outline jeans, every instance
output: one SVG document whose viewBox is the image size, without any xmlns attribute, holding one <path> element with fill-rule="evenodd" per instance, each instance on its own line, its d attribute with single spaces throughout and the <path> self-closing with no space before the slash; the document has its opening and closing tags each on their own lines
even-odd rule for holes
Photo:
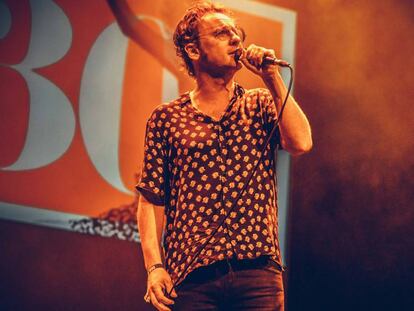
<svg viewBox="0 0 414 311">
<path fill-rule="evenodd" d="M 264 311 L 271 310 L 284 311 L 284 294 L 282 274 L 278 265 L 271 260 L 267 255 L 254 259 L 239 260 L 233 259 L 225 260 L 217 262 L 209 266 L 199 268 L 190 273 L 183 282 L 177 286 L 176 291 L 178 296 L 172 306 L 172 310 L 178 311 L 185 310 L 201 310 L 205 311 L 212 310 L 257 310 Z"/>
</svg>

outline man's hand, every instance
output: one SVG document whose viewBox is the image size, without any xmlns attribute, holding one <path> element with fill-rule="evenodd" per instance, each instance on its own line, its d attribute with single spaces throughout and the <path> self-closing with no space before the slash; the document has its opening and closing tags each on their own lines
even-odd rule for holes
<svg viewBox="0 0 414 311">
<path fill-rule="evenodd" d="M 253 44 L 251 44 L 247 49 L 243 50 L 243 53 L 241 57 L 241 61 L 245 66 L 247 68 L 254 73 L 258 75 L 264 80 L 270 80 L 274 79 L 275 75 L 279 73 L 277 65 L 271 64 L 267 64 L 262 66 L 264 58 L 269 57 L 276 58 L 275 51 L 271 49 L 267 49 Z"/>
<path fill-rule="evenodd" d="M 164 268 L 159 268 L 154 270 L 148 275 L 147 288 L 147 294 L 150 298 L 150 301 L 157 310 L 166 311 L 172 310 L 166 306 L 169 305 L 174 304 L 174 301 L 167 296 L 173 287 L 173 284 L 170 276 Z M 176 298 L 177 295 L 174 289 L 171 294 L 171 298 Z"/>
</svg>

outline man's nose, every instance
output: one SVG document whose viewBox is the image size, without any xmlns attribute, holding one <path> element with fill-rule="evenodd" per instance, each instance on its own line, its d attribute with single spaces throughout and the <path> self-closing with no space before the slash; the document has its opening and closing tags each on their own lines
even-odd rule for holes
<svg viewBox="0 0 414 311">
<path fill-rule="evenodd" d="M 234 46 L 237 45 L 239 45 L 242 41 L 238 33 L 233 31 L 231 32 L 232 34 L 230 40 L 230 44 Z"/>
</svg>

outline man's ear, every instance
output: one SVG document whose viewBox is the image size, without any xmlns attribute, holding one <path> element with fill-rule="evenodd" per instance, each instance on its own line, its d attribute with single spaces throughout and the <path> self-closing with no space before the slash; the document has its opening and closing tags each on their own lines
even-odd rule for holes
<svg viewBox="0 0 414 311">
<path fill-rule="evenodd" d="M 200 53 L 198 48 L 196 44 L 194 43 L 188 43 L 184 48 L 187 53 L 188 57 L 192 60 L 198 60 L 200 57 Z"/>
</svg>

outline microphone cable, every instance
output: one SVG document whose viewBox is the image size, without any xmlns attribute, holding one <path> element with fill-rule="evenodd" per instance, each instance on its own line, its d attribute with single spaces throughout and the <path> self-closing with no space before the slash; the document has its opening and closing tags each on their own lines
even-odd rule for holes
<svg viewBox="0 0 414 311">
<path fill-rule="evenodd" d="M 276 131 L 277 130 L 283 114 L 283 112 L 290 94 L 293 83 L 294 78 L 294 74 L 293 69 L 289 63 L 285 67 L 289 68 L 290 72 L 290 78 L 286 96 L 285 97 L 282 106 L 278 115 L 276 121 L 271 130 L 269 134 L 260 151 L 260 156 L 253 168 L 244 186 L 234 201 L 234 202 L 230 208 L 221 220 L 219 224 L 204 243 L 200 246 L 198 251 L 195 254 L 192 259 L 185 268 L 174 283 L 171 289 L 167 294 L 170 298 L 172 292 L 180 281 L 182 277 L 199 256 L 206 246 L 211 240 L 223 225 L 231 213 L 235 208 L 239 200 L 246 190 L 252 178 L 256 172 L 258 166 L 261 161 L 266 150 L 266 148 Z M 277 143 L 275 150 L 276 154 L 278 149 L 279 143 Z M 276 179 L 277 173 L 275 169 L 275 177 Z M 236 220 L 241 217 L 239 216 Z M 276 162 L 275 165 L 276 168 Z"/>
</svg>

